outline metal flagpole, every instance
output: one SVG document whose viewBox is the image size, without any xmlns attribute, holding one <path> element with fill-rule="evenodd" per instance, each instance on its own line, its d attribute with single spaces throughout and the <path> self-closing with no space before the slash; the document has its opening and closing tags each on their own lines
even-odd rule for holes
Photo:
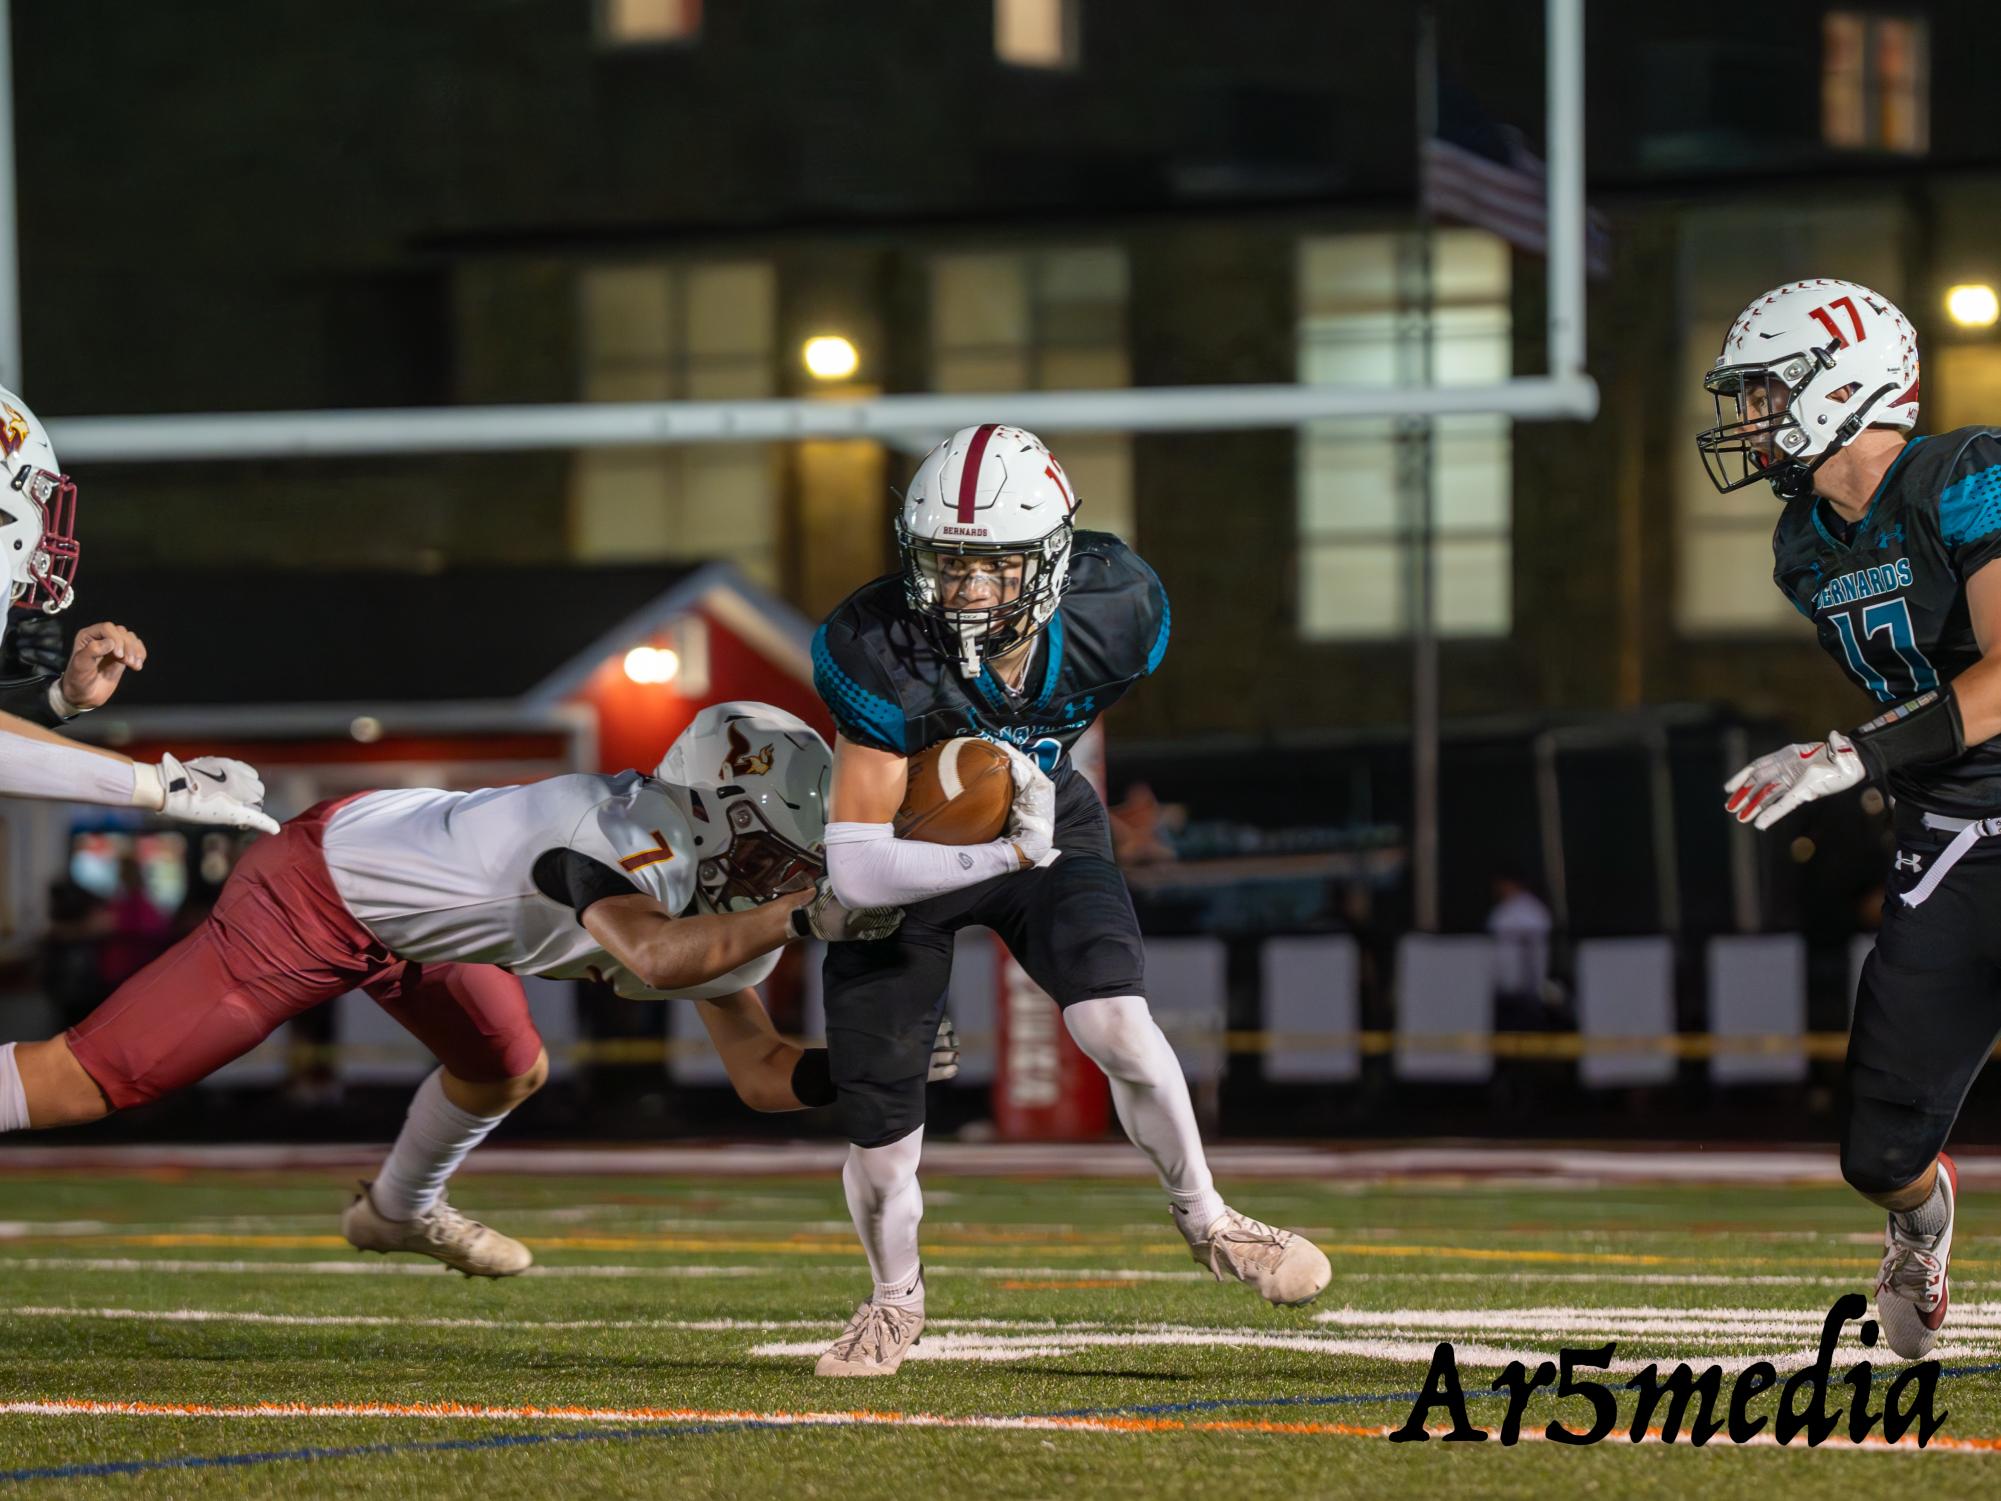
<svg viewBox="0 0 2001 1501">
<path fill-rule="evenodd" d="M 1405 433 L 1404 490 L 1410 506 L 1411 574 L 1413 829 L 1411 843 L 1414 925 L 1418 931 L 1435 932 L 1440 926 L 1438 853 L 1439 691 L 1435 609 L 1433 422 L 1424 418 Z M 1422 187 L 1427 146 L 1438 130 L 1437 21 L 1433 7 L 1420 10 L 1417 53 L 1417 163 L 1420 176 L 1419 217 L 1411 264 L 1418 317 L 1420 382 L 1427 389 L 1435 384 L 1434 332 L 1434 234 Z"/>
</svg>

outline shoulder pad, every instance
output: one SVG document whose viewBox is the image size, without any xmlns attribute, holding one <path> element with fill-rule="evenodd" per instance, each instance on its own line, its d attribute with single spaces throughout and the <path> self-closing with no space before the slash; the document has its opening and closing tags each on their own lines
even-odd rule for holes
<svg viewBox="0 0 2001 1501">
<path fill-rule="evenodd" d="M 811 647 L 815 687 L 843 736 L 860 744 L 899 753 L 907 750 L 906 717 L 897 695 L 895 683 L 859 627 L 860 623 L 845 605 L 815 632 Z"/>
<path fill-rule="evenodd" d="M 664 791 L 644 779 L 636 779 L 628 787 L 601 802 L 583 816 L 570 838 L 568 846 L 626 874 L 641 890 L 659 900 L 670 912 L 680 913 L 693 895 L 695 880 L 694 843 L 684 817 Z"/>
</svg>

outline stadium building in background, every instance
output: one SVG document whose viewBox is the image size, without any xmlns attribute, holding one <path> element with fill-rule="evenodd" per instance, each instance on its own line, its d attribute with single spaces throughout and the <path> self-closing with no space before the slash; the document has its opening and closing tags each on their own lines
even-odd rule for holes
<svg viewBox="0 0 2001 1501">
<path fill-rule="evenodd" d="M 1429 297 L 1420 280 L 1414 28 L 1393 7 L 1275 7 L 1225 15 L 1187 0 L 1007 0 L 992 6 L 868 0 L 832 9 L 669 0 L 447 0 L 415 10 L 377 0 L 295 16 L 238 1 L 210 15 L 231 49 L 188 48 L 181 18 L 94 1 L 20 8 L 20 115 L 78 122 L 20 138 L 26 387 L 49 415 L 1254 382 L 1421 383 L 1475 379 L 1541 370 L 1541 261 L 1477 225 L 1438 225 Z M 1747 288 L 1830 266 L 1913 308 L 1925 341 L 1926 426 L 1948 428 L 2001 408 L 2001 343 L 1945 316 L 1949 285 L 1999 282 L 1993 159 L 1984 142 L 1991 10 L 1964 3 L 1896 13 L 1818 4 L 1767 6 L 1752 38 L 1731 14 L 1593 7 L 1587 54 L 1590 192 L 1608 260 L 1590 295 L 1591 364 L 1607 419 L 1591 425 L 1458 418 L 1436 425 L 1437 584 L 1448 758 L 1528 791 L 1536 733 L 1644 705 L 1694 705 L 1663 728 L 1672 780 L 1705 786 L 1731 723 L 1818 728 L 1855 708 L 1768 580 L 1772 508 L 1762 490 L 1718 497 L 1703 478 L 1690 436 L 1709 416 L 1697 377 Z M 1177 645 L 1155 690 L 1121 711 L 1110 733 L 1170 793 L 1228 802 L 1232 778 L 1190 746 L 1314 748 L 1313 819 L 1394 822 L 1407 804 L 1411 569 L 1406 429 L 1377 422 L 1230 434 L 1068 435 L 1057 444 L 1095 524 L 1142 545 L 1176 596 Z M 811 617 L 889 563 L 891 493 L 916 457 L 868 441 L 94 469 L 84 477 L 92 568 L 392 567 L 731 563 Z M 1437 6 L 1438 85 L 1487 138 L 1541 149 L 1542 7 L 1453 2 Z M 1478 924 L 1492 867 L 1540 836 L 1532 824 L 1454 810 L 1446 780 L 1446 925 Z M 1672 915 L 1698 928 L 1742 925 L 1745 901 L 1692 879 Z M 1661 920 L 1644 859 L 1634 889 L 1576 925 L 1614 931 Z M 1724 829 L 1682 812 L 1684 862 L 1727 860 Z M 1798 875 L 1779 870 L 1755 921 L 1788 921 Z M 135 129 L 149 150 L 120 151 L 105 133 Z"/>
</svg>

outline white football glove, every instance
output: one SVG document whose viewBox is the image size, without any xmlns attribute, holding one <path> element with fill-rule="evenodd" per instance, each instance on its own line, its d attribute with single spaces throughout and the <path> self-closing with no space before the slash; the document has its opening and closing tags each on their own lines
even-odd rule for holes
<svg viewBox="0 0 2001 1501">
<path fill-rule="evenodd" d="M 1851 740 L 1841 732 L 1831 732 L 1823 743 L 1790 745 L 1763 756 L 1741 769 L 1723 787 L 1730 794 L 1725 807 L 1741 823 L 1753 823 L 1756 829 L 1764 831 L 1801 805 L 1847 790 L 1866 779 L 1866 770 Z"/>
<path fill-rule="evenodd" d="M 959 1072 L 960 1047 L 955 1028 L 949 1016 L 942 1019 L 936 1037 L 927 1075 L 927 1083 L 937 1083 L 953 1079 Z"/>
<path fill-rule="evenodd" d="M 795 937 L 811 936 L 827 941 L 873 941 L 888 937 L 899 927 L 904 915 L 900 907 L 847 908 L 834 897 L 829 879 L 823 876 L 818 883 L 814 900 L 792 911 L 791 929 Z"/>
<path fill-rule="evenodd" d="M 191 823 L 278 833 L 280 825 L 261 810 L 265 788 L 257 772 L 244 762 L 222 757 L 200 757 L 184 763 L 169 753 L 155 765 L 135 763 L 135 803 L 156 808 L 167 816 Z"/>
<path fill-rule="evenodd" d="M 1016 845 L 1026 867 L 1047 866 L 1061 853 L 1053 847 L 1055 812 L 1055 794 L 1053 783 L 1034 760 L 1012 746 L 1001 744 L 1007 756 L 1016 793 L 1005 830 L 1005 837 Z"/>
</svg>

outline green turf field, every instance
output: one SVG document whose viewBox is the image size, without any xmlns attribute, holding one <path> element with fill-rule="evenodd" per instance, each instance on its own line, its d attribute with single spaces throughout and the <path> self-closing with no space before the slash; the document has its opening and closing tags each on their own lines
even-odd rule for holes
<svg viewBox="0 0 2001 1501">
<path fill-rule="evenodd" d="M 918 1356 L 890 1381 L 820 1383 L 810 1365 L 866 1287 L 834 1180 L 466 1177 L 462 1205 L 536 1247 L 537 1271 L 506 1283 L 471 1282 L 419 1261 L 356 1256 L 337 1237 L 343 1183 L 335 1173 L 64 1176 L 0 1172 L 0 1488 L 25 1495 L 454 1497 L 655 1495 L 883 1498 L 978 1493 L 989 1496 L 1481 1496 L 1758 1494 L 1768 1499 L 1903 1484 L 1922 1463 L 1926 1497 L 1995 1495 L 2001 1471 L 2001 1259 L 1986 1254 L 2001 1208 L 1969 1192 L 1958 1227 L 1954 1314 L 1938 1399 L 1953 1448 L 1908 1452 L 1632 1445 L 1622 1431 L 1600 1446 L 1389 1444 L 1437 1339 L 1454 1339 L 1470 1395 L 1511 1355 L 1619 1340 L 1619 1362 L 1806 1360 L 1831 1300 L 1867 1288 L 1877 1255 L 1869 1213 L 1834 1189 L 1275 1183 L 1249 1184 L 1232 1196 L 1245 1210 L 1310 1231 L 1331 1254 L 1336 1281 L 1315 1308 L 1277 1311 L 1193 1268 L 1151 1190 L 1131 1182 L 936 1178 L 926 1186 L 930 1324 Z M 1526 1425 L 1587 1422 L 1584 1404 L 1537 1394 Z M 1488 1396 L 1471 1406 L 1474 1422 L 1497 1426 L 1504 1404 Z M 155 1405 L 184 1411 L 86 1411 L 89 1403 Z M 1863 1354 L 1851 1328 L 1836 1373 Z"/>
</svg>

